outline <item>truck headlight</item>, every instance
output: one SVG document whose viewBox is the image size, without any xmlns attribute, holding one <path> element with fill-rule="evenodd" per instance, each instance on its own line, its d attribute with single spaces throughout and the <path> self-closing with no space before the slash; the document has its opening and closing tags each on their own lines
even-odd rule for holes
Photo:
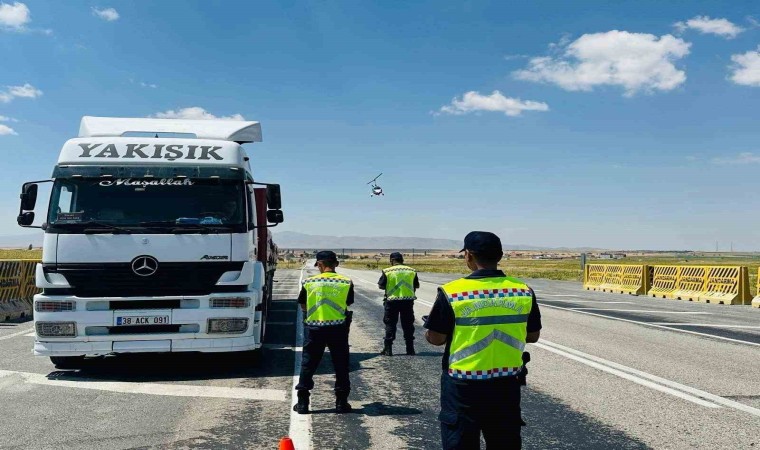
<svg viewBox="0 0 760 450">
<path fill-rule="evenodd" d="M 242 333 L 246 331 L 248 327 L 248 318 L 213 318 L 208 320 L 208 333 Z"/>
<path fill-rule="evenodd" d="M 76 322 L 36 322 L 35 326 L 36 328 L 36 333 L 38 337 L 76 337 Z"/>
</svg>

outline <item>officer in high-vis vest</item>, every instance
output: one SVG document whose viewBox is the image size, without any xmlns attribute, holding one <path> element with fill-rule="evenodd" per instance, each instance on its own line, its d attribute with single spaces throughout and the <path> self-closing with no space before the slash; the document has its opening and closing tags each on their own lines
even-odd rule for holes
<svg viewBox="0 0 760 450">
<path fill-rule="evenodd" d="M 538 342 L 541 326 L 540 314 L 534 292 L 522 281 L 506 275 L 496 267 L 503 254 L 501 240 L 491 232 L 474 231 L 465 237 L 463 250 L 465 262 L 472 273 L 468 276 L 443 285 L 439 290 L 434 306 L 425 322 L 426 338 L 432 345 L 445 345 L 441 383 L 441 411 L 439 415 L 443 449 L 479 449 L 481 432 L 488 449 L 521 449 L 520 383 L 518 378 L 523 366 L 522 356 L 526 343 Z"/>
<path fill-rule="evenodd" d="M 415 355 L 414 342 L 414 313 L 413 308 L 416 297 L 415 290 L 420 287 L 416 270 L 408 266 L 403 265 L 404 260 L 402 254 L 396 251 L 390 255 L 391 267 L 384 269 L 378 282 L 378 287 L 385 291 L 384 308 L 384 319 L 385 329 L 384 348 L 380 355 L 392 356 L 392 344 L 396 337 L 397 325 L 400 316 L 401 324 L 406 344 L 406 355 Z"/>
<path fill-rule="evenodd" d="M 351 313 L 348 308 L 354 301 L 354 288 L 350 278 L 335 273 L 335 269 L 338 265 L 337 255 L 331 251 L 319 251 L 316 256 L 317 261 L 315 265 L 321 274 L 304 279 L 298 300 L 304 315 L 304 337 L 302 359 L 299 381 L 296 387 L 298 400 L 292 409 L 300 414 L 308 414 L 310 391 L 314 386 L 313 377 L 323 356 L 325 348 L 329 348 L 335 373 L 336 413 L 348 413 L 353 409 L 347 400 L 350 391 L 349 368 L 349 328 L 351 320 Z"/>
</svg>

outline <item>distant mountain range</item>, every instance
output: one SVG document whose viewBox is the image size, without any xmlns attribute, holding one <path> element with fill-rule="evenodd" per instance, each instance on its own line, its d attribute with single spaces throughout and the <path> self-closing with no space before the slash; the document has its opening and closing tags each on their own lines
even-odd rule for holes
<svg viewBox="0 0 760 450">
<path fill-rule="evenodd" d="M 403 237 L 387 236 L 377 237 L 313 235 L 288 231 L 273 234 L 275 242 L 281 248 L 304 249 L 382 249 L 386 250 L 395 249 L 453 250 L 458 251 L 462 245 L 462 241 L 458 240 L 414 237 Z M 549 248 L 517 244 L 503 245 L 504 250 L 549 250 Z M 565 251 L 589 251 L 592 249 L 558 249 Z"/>
</svg>

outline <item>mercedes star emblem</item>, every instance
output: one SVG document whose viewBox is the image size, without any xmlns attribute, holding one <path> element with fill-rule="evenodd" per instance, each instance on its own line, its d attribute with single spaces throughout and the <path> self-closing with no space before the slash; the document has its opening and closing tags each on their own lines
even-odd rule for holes
<svg viewBox="0 0 760 450">
<path fill-rule="evenodd" d="M 145 277 L 153 275 L 157 271 L 158 267 L 158 261 L 154 257 L 150 256 L 138 256 L 132 261 L 131 266 L 132 270 L 136 275 Z"/>
</svg>

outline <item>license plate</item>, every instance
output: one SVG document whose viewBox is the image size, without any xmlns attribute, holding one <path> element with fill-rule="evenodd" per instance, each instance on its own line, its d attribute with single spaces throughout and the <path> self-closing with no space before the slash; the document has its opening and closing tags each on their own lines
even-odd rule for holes
<svg viewBox="0 0 760 450">
<path fill-rule="evenodd" d="M 151 312 L 125 311 L 114 314 L 114 326 L 134 326 L 167 325 L 171 324 L 171 316 L 170 311 Z"/>
</svg>

